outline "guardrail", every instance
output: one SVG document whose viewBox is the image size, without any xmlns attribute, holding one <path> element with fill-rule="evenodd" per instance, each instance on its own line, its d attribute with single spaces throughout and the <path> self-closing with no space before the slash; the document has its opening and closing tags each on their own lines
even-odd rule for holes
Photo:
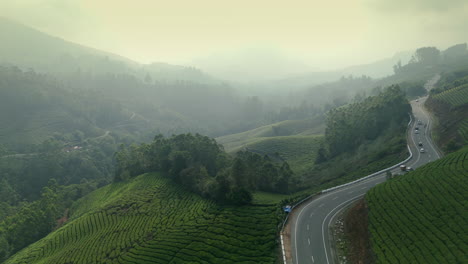
<svg viewBox="0 0 468 264">
<path fill-rule="evenodd" d="M 337 186 L 327 189 L 321 191 L 321 193 L 325 193 L 344 187 L 363 181 L 370 178 L 378 175 L 382 173 L 393 169 L 405 163 L 411 159 L 413 155 L 409 146 L 408 144 L 407 147 L 410 154 L 408 158 L 401 162 L 392 166 L 374 173 L 364 177 L 348 183 Z"/>
<path fill-rule="evenodd" d="M 407 143 L 407 147 L 410 154 L 405 160 L 398 163 L 392 166 L 371 174 L 361 178 L 345 184 L 340 185 L 320 191 L 320 192 L 310 195 L 291 206 L 291 212 L 298 206 L 304 202 L 316 196 L 321 194 L 326 193 L 360 182 L 376 176 L 382 173 L 393 169 L 409 161 L 413 156 L 410 146 Z M 290 213 L 288 213 L 285 218 L 282 224 L 282 227 L 280 231 L 280 238 L 282 250 L 283 260 L 283 264 L 287 264 L 284 245 L 283 238 L 283 234 L 284 228 L 289 218 Z M 410 120 L 407 126 L 407 136 L 408 134 L 408 128 L 410 127 L 413 120 L 411 115 L 409 112 Z"/>
</svg>

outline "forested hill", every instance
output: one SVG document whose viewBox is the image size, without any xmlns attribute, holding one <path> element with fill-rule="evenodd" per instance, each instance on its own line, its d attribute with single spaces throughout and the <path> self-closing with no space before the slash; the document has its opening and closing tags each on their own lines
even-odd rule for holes
<svg viewBox="0 0 468 264">
<path fill-rule="evenodd" d="M 233 157 L 227 155 L 222 147 L 215 140 L 201 135 L 182 134 L 166 138 L 159 134 L 150 144 L 133 145 L 127 148 L 122 146 L 115 155 L 116 167 L 115 181 L 127 180 L 143 173 L 152 172 L 160 172 L 192 191 L 206 197 L 222 203 L 235 204 L 249 204 L 252 200 L 252 191 L 263 191 L 287 194 L 295 191 L 297 180 L 286 162 L 279 164 L 271 160 L 266 156 L 262 157 L 260 155 L 248 152 L 239 152 Z"/>
<path fill-rule="evenodd" d="M 37 145 L 50 138 L 66 138 L 70 141 L 76 142 L 84 138 L 97 137 L 105 133 L 105 129 L 124 121 L 128 121 L 132 114 L 125 109 L 117 102 L 108 100 L 104 97 L 99 97 L 92 93 L 81 93 L 77 91 L 63 89 L 63 85 L 50 76 L 29 72 L 24 72 L 14 67 L 0 67 L 0 145 L 4 145 L 7 149 L 23 153 L 32 151 L 32 145 Z"/>
<path fill-rule="evenodd" d="M 87 47 L 52 36 L 13 21 L 0 17 L 0 39 L 2 39 L 2 45 L 0 45 L 0 65 L 15 65 L 24 69 L 34 69 L 34 71 L 52 73 L 58 75 L 73 73 L 78 71 L 96 74 L 130 74 L 135 76 L 142 80 L 146 78 L 163 81 L 176 81 L 180 80 L 204 83 L 219 84 L 220 82 L 195 68 L 168 64 L 164 63 L 154 63 L 147 65 L 143 65 L 121 56 L 107 52 Z"/>
<path fill-rule="evenodd" d="M 383 92 L 376 96 L 366 98 L 364 101 L 333 109 L 328 113 L 327 122 L 327 126 L 325 134 L 326 150 L 330 158 L 342 153 L 352 151 L 364 142 L 373 140 L 385 133 L 390 134 L 394 132 L 401 133 L 405 128 L 404 124 L 408 122 L 411 109 L 404 92 L 397 86 L 392 86 L 385 89 Z"/>
</svg>

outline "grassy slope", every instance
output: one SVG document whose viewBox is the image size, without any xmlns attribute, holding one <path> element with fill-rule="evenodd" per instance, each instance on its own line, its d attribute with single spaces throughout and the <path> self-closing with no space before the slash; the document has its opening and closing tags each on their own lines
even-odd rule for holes
<svg viewBox="0 0 468 264">
<path fill-rule="evenodd" d="M 292 169 L 297 173 L 301 173 L 313 166 L 317 150 L 323 139 L 324 123 L 319 118 L 311 120 L 290 120 L 284 121 L 270 125 L 264 126 L 244 132 L 220 137 L 215 139 L 225 147 L 226 151 L 232 153 L 246 148 L 254 152 L 261 154 L 267 154 L 275 156 L 278 154 L 280 158 L 288 161 Z"/>
<path fill-rule="evenodd" d="M 78 201 L 72 210 L 70 220 L 66 225 L 11 257 L 6 263 L 191 263 L 274 263 L 276 259 L 276 235 L 278 220 L 278 210 L 276 206 L 221 207 L 192 193 L 187 192 L 170 181 L 156 174 L 144 174 L 127 182 L 115 183 L 99 189 Z"/>
<path fill-rule="evenodd" d="M 323 121 L 319 119 L 315 119 L 311 120 L 288 120 L 269 125 L 263 126 L 252 130 L 216 138 L 217 142 L 223 145 L 227 152 L 236 152 L 251 144 L 262 140 L 266 138 L 278 137 L 295 135 L 299 135 L 303 136 L 323 134 L 325 129 L 325 126 Z"/>
<path fill-rule="evenodd" d="M 255 142 L 248 145 L 248 149 L 259 153 L 272 154 L 278 153 L 281 158 L 287 161 L 293 171 L 300 174 L 311 168 L 314 164 L 317 150 L 320 146 L 320 144 L 323 140 L 323 136 L 319 136 L 291 136 L 267 138 Z"/>
<path fill-rule="evenodd" d="M 372 246 L 377 258 L 376 263 L 467 263 L 468 236 L 467 238 L 468 216 L 466 205 L 468 198 L 468 147 L 453 153 L 438 161 L 429 164 L 415 171 L 375 187 L 366 196 L 369 206 L 369 218 Z"/>
</svg>

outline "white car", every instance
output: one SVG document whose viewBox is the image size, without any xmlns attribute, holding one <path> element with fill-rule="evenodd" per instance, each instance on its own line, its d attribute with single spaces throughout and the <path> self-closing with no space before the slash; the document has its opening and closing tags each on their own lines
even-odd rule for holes
<svg viewBox="0 0 468 264">
<path fill-rule="evenodd" d="M 425 149 L 423 148 L 421 148 L 420 151 L 420 153 L 425 153 Z"/>
</svg>

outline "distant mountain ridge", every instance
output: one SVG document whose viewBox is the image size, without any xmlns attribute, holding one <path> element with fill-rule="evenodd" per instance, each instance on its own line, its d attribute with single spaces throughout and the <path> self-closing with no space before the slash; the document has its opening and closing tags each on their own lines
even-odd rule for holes
<svg viewBox="0 0 468 264">
<path fill-rule="evenodd" d="M 181 80 L 192 81 L 202 83 L 221 83 L 212 77 L 193 67 L 165 64 L 167 63 L 153 63 L 148 65 L 144 65 L 122 56 L 108 52 L 99 50 L 64 40 L 60 38 L 52 36 L 32 28 L 5 18 L 0 17 L 0 38 L 3 42 L 0 46 L 0 65 L 9 66 L 17 66 L 26 70 L 31 69 L 40 72 L 59 74 L 66 74 L 80 71 L 98 74 L 132 74 L 142 79 L 148 76 L 149 80 L 159 80 L 166 81 Z"/>
</svg>

